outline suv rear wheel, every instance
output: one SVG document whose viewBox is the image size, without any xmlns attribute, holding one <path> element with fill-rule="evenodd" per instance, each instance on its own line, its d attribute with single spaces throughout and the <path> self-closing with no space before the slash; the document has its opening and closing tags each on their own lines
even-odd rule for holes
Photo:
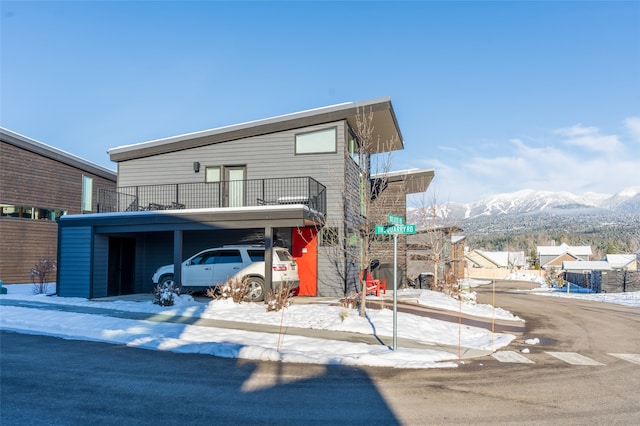
<svg viewBox="0 0 640 426">
<path fill-rule="evenodd" d="M 249 285 L 249 296 L 252 302 L 256 302 L 263 301 L 265 296 L 264 280 L 259 277 L 248 277 L 246 279 Z"/>
</svg>

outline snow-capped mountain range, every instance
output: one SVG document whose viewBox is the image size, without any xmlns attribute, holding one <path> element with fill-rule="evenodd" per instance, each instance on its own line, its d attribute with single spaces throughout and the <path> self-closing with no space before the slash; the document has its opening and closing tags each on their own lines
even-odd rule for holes
<svg viewBox="0 0 640 426">
<path fill-rule="evenodd" d="M 488 197 L 466 204 L 451 202 L 438 206 L 439 216 L 455 220 L 464 220 L 484 217 L 507 216 L 513 216 L 546 212 L 557 214 L 568 214 L 592 212 L 610 212 L 640 215 L 640 185 L 623 189 L 615 194 L 586 193 L 581 195 L 575 195 L 568 192 L 555 192 L 526 189 L 511 193 L 500 194 Z"/>
</svg>

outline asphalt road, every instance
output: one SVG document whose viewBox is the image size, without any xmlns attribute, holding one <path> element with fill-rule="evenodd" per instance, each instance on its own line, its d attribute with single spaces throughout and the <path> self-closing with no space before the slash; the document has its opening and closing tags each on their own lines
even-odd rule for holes
<svg viewBox="0 0 640 426">
<path fill-rule="evenodd" d="M 371 373 L 373 381 L 402 424 L 525 424 L 636 425 L 640 423 L 640 365 L 612 357 L 609 353 L 630 353 L 640 355 L 640 309 L 611 304 L 533 295 L 516 291 L 532 286 L 518 282 L 497 282 L 493 293 L 493 285 L 477 288 L 479 303 L 490 303 L 494 298 L 497 305 L 527 320 L 526 333 L 504 349 L 520 353 L 525 348 L 531 352 L 525 355 L 533 364 L 503 363 L 491 357 L 475 359 L 452 370 L 399 371 L 379 370 Z M 571 365 L 549 355 L 548 352 L 575 352 L 603 364 L 584 366 Z M 525 344 L 524 339 L 540 338 L 541 344 L 533 346 Z"/>
<path fill-rule="evenodd" d="M 1 425 L 74 424 L 333 424 L 416 424 L 637 424 L 640 417 L 640 365 L 613 357 L 609 353 L 640 353 L 640 309 L 607 304 L 535 296 L 510 291 L 518 283 L 497 283 L 495 297 L 490 286 L 479 290 L 481 303 L 495 298 L 497 305 L 527 319 L 527 331 L 507 349 L 515 351 L 528 347 L 530 364 L 505 363 L 489 357 L 466 361 L 456 369 L 408 370 L 252 362 L 217 358 L 205 355 L 158 352 L 93 342 L 69 341 L 49 337 L 0 332 L 0 421 Z M 594 366 L 571 365 L 549 355 L 553 352 L 576 352 L 600 363 Z M 542 345 L 526 346 L 522 340 L 535 337 L 541 339 Z"/>
</svg>

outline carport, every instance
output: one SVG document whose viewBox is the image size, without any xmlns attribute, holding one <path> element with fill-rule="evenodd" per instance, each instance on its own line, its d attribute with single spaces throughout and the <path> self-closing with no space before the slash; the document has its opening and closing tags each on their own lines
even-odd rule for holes
<svg viewBox="0 0 640 426">
<path fill-rule="evenodd" d="M 151 275 L 158 266 L 173 262 L 175 281 L 181 282 L 181 263 L 185 257 L 201 249 L 229 244 L 265 244 L 265 283 L 271 283 L 272 259 L 272 248 L 277 244 L 292 247 L 292 230 L 305 228 L 314 230 L 323 225 L 324 216 L 306 205 L 294 204 L 244 207 L 122 212 L 64 216 L 59 220 L 58 245 L 57 295 L 68 297 L 94 298 L 148 291 L 152 290 Z M 317 268 L 317 258 L 296 258 L 308 267 Z M 315 254 L 315 250 L 296 250 L 300 252 Z M 295 244 L 305 244 L 298 239 Z"/>
</svg>

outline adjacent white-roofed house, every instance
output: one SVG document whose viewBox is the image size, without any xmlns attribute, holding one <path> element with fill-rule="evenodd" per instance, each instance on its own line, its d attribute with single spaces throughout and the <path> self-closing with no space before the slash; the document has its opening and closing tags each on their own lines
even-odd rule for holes
<svg viewBox="0 0 640 426">
<path fill-rule="evenodd" d="M 537 254 L 540 267 L 544 269 L 547 269 L 551 267 L 561 267 L 564 261 L 577 261 L 581 260 L 586 261 L 590 261 L 592 254 L 592 250 L 590 246 L 570 246 L 563 242 L 560 246 L 537 246 Z"/>
<path fill-rule="evenodd" d="M 610 265 L 612 269 L 631 270 L 636 271 L 638 268 L 637 258 L 635 254 L 607 254 L 605 257 L 606 260 Z"/>
<path fill-rule="evenodd" d="M 564 261 L 562 264 L 562 270 L 566 272 L 583 273 L 588 273 L 592 271 L 612 271 L 611 265 L 605 261 Z"/>
<path fill-rule="evenodd" d="M 500 252 L 485 251 L 476 249 L 466 254 L 466 258 L 472 265 L 472 267 L 488 268 L 492 269 L 496 268 L 511 269 L 518 269 L 524 267 L 526 263 L 524 251 L 498 251 Z"/>
</svg>

